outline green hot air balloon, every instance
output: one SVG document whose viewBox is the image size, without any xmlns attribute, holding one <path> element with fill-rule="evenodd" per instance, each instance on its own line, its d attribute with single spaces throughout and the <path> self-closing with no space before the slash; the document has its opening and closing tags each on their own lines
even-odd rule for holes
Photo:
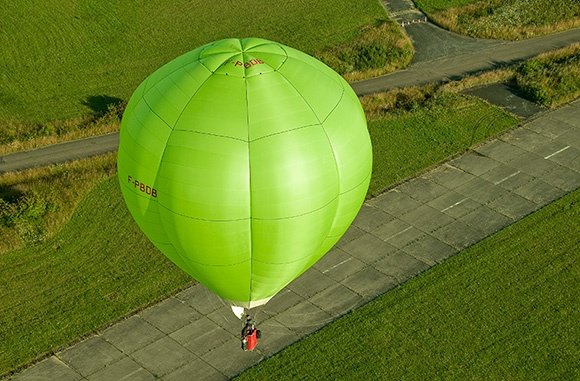
<svg viewBox="0 0 580 381">
<path fill-rule="evenodd" d="M 362 108 L 356 95 L 346 81 L 331 69 L 311 56 L 278 43 L 255 38 L 221 40 L 200 47 L 173 60 L 150 75 L 134 92 L 123 116 L 118 157 L 118 174 L 123 195 L 132 216 L 148 238 L 174 263 L 212 291 L 235 306 L 249 308 L 262 305 L 321 258 L 342 236 L 360 209 L 369 185 L 372 162 L 371 145 Z"/>
</svg>

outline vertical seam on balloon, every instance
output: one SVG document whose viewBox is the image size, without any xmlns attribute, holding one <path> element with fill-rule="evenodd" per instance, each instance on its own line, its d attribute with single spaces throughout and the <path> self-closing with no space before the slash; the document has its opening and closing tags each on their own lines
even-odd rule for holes
<svg viewBox="0 0 580 381">
<path fill-rule="evenodd" d="M 245 86 L 246 117 L 247 136 L 248 152 L 248 176 L 249 198 L 249 210 L 250 216 L 249 220 L 250 248 L 249 252 L 250 256 L 249 288 L 248 301 L 251 301 L 252 297 L 253 268 L 253 246 L 254 248 L 253 239 L 253 229 L 252 206 L 252 198 L 251 175 L 251 152 L 249 111 L 248 88 L 248 83 L 246 75 L 246 69 L 244 65 L 244 73 L 243 77 Z M 245 56 L 243 44 L 240 39 L 242 47 L 242 60 L 245 60 Z"/>
<path fill-rule="evenodd" d="M 304 97 L 288 79 L 279 71 L 278 72 L 286 82 L 288 82 L 296 92 L 303 100 L 307 106 L 311 109 L 315 117 L 319 122 L 322 130 L 328 142 L 331 152 L 333 156 L 335 169 L 337 174 L 337 190 L 340 196 L 341 187 L 340 186 L 341 183 L 340 178 L 340 173 L 335 152 L 329 137 L 322 123 L 314 110 Z M 333 227 L 336 220 L 336 212 L 333 218 L 332 223 L 326 236 L 328 236 Z M 324 241 L 323 241 L 317 250 L 324 246 Z M 340 199 L 336 207 L 336 211 L 338 211 L 338 204 L 340 203 Z M 344 93 L 344 85 L 342 88 Z M 328 116 L 324 119 L 328 118 Z"/>
<path fill-rule="evenodd" d="M 284 46 L 280 44 L 276 44 L 284 53 L 284 59 L 282 63 L 276 68 L 273 70 L 276 72 L 288 61 L 289 57 L 287 52 L 284 48 Z M 270 54 L 274 55 L 278 55 L 280 54 L 272 53 L 267 53 Z"/>
<path fill-rule="evenodd" d="M 152 112 L 172 130 L 168 135 L 167 140 L 162 153 L 160 157 L 159 163 L 155 172 L 155 179 L 154 184 L 157 185 L 157 181 L 159 170 L 168 146 L 168 143 L 174 131 L 174 128 L 183 114 L 188 105 L 197 93 L 203 86 L 211 77 L 211 74 L 203 81 L 193 94 L 188 101 L 180 114 L 177 118 L 173 126 L 171 126 L 154 111 L 150 106 L 145 99 L 145 94 L 142 96 L 145 102 Z M 177 254 L 183 262 L 187 262 L 179 249 L 172 243 L 171 245 L 175 250 Z M 161 215 L 159 215 L 160 221 L 160 225 L 167 237 L 169 237 L 163 223 L 162 224 Z M 157 202 L 158 207 L 162 203 Z"/>
<path fill-rule="evenodd" d="M 344 97 L 345 92 L 344 85 L 342 87 L 342 92 L 340 97 L 338 101 L 333 107 L 321 123 L 322 124 L 326 122 L 326 121 L 334 111 L 337 108 Z"/>
<path fill-rule="evenodd" d="M 326 138 L 330 148 L 334 160 L 334 166 L 336 171 L 337 177 L 337 185 L 338 191 L 340 194 L 340 173 L 335 152 L 329 137 L 323 125 L 318 116 L 310 104 L 298 90 L 291 81 L 289 81 L 279 70 L 278 72 L 280 75 L 296 92 L 303 100 L 305 104 L 309 107 L 319 124 Z M 343 89 L 344 92 L 344 86 Z"/>
</svg>

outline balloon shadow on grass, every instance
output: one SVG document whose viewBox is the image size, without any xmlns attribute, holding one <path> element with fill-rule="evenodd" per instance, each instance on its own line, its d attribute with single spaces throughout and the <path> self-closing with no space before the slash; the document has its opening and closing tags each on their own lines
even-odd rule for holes
<svg viewBox="0 0 580 381">
<path fill-rule="evenodd" d="M 0 185 L 0 200 L 1 200 L 7 203 L 16 203 L 24 194 L 24 193 L 12 186 L 2 185 Z"/>
<path fill-rule="evenodd" d="M 112 97 L 107 95 L 96 95 L 92 96 L 89 96 L 80 102 L 92 111 L 92 113 L 95 118 L 99 118 L 110 112 L 115 112 L 120 117 L 124 108 L 124 100 L 116 97 Z"/>
</svg>

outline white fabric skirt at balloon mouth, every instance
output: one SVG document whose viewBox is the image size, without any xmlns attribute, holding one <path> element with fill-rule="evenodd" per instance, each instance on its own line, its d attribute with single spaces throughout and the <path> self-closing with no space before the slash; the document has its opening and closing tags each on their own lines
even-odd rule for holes
<svg viewBox="0 0 580 381">
<path fill-rule="evenodd" d="M 254 300 L 245 302 L 226 300 L 226 302 L 230 304 L 233 312 L 238 318 L 242 318 L 246 309 L 250 309 L 256 307 L 266 304 L 273 296 L 258 300 Z"/>
</svg>

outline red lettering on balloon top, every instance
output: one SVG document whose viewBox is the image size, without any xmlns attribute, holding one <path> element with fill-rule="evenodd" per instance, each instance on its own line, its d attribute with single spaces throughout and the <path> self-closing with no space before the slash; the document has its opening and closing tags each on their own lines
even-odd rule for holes
<svg viewBox="0 0 580 381">
<path fill-rule="evenodd" d="M 134 186 L 134 188 L 138 189 L 139 191 L 155 198 L 157 197 L 157 190 L 154 188 L 141 182 L 130 175 L 128 175 L 128 182 Z"/>
<path fill-rule="evenodd" d="M 246 68 L 246 69 L 256 65 L 264 64 L 264 62 L 260 59 L 252 59 L 246 62 L 237 61 L 233 61 L 232 64 L 235 66 L 242 66 Z"/>
</svg>

